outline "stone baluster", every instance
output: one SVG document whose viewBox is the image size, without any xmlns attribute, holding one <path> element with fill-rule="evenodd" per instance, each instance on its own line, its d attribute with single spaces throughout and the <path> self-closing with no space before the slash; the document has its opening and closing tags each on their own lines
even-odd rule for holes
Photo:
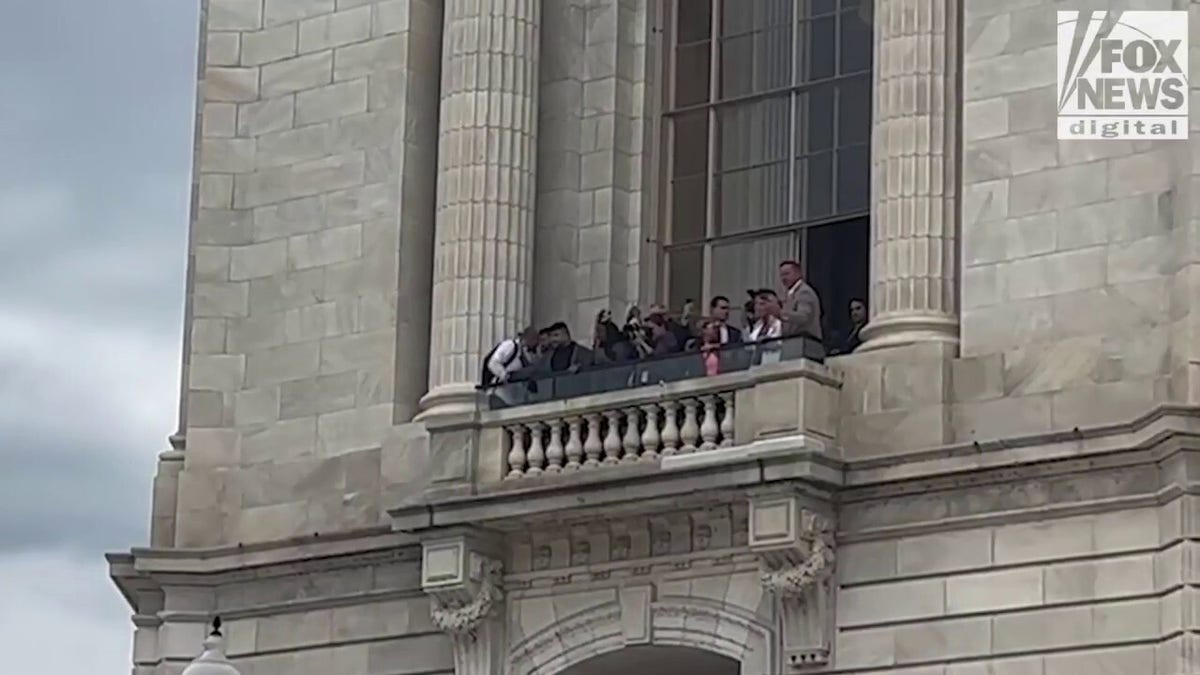
<svg viewBox="0 0 1200 675">
<path fill-rule="evenodd" d="M 702 397 L 704 410 L 703 419 L 700 428 L 700 433 L 702 440 L 699 450 L 703 451 L 709 451 L 718 447 L 716 442 L 720 431 L 717 419 L 717 413 L 716 406 L 717 396 L 709 394 Z"/>
<path fill-rule="evenodd" d="M 684 422 L 681 429 L 681 437 L 682 445 L 680 453 L 691 453 L 696 451 L 698 443 L 700 439 L 700 430 L 697 411 L 698 401 L 692 397 L 684 401 Z"/>
<path fill-rule="evenodd" d="M 607 428 L 605 438 L 603 444 L 604 456 L 603 463 L 609 465 L 618 464 L 622 447 L 622 441 L 620 433 L 620 421 L 621 413 L 617 410 L 611 410 L 604 413 Z"/>
<path fill-rule="evenodd" d="M 562 419 L 554 419 L 549 423 L 550 433 L 549 443 L 546 448 L 546 458 L 547 462 L 546 473 L 558 473 L 562 470 L 562 466 L 564 455 L 564 451 L 562 439 Z"/>
<path fill-rule="evenodd" d="M 433 273 L 429 392 L 421 399 L 422 418 L 473 411 L 476 403 L 475 385 L 483 356 L 501 339 L 513 336 L 530 322 L 535 225 L 541 0 L 444 0 L 443 30 L 436 191 L 437 197 Z"/>
<path fill-rule="evenodd" d="M 528 469 L 526 470 L 527 475 L 534 476 L 542 474 L 545 463 L 546 456 L 543 444 L 543 436 L 545 425 L 540 422 L 534 422 L 529 425 L 530 433 L 530 444 L 527 456 Z"/>
<path fill-rule="evenodd" d="M 601 415 L 597 413 L 590 413 L 585 416 L 587 427 L 587 433 L 583 448 L 586 458 L 583 463 L 583 466 L 589 468 L 598 466 L 603 449 L 603 445 L 601 439 Z"/>
<path fill-rule="evenodd" d="M 660 446 L 661 439 L 658 427 L 658 405 L 652 403 L 641 407 L 645 414 L 645 424 L 643 433 L 641 437 L 641 441 L 643 448 L 642 458 L 648 460 L 653 460 L 658 459 L 659 455 L 658 450 Z"/>
<path fill-rule="evenodd" d="M 567 460 L 565 468 L 569 470 L 578 470 L 581 465 L 581 461 L 583 454 L 583 447 L 581 434 L 582 428 L 582 418 L 578 417 L 572 417 L 567 420 L 569 429 L 568 440 L 565 447 L 566 458 Z"/>
<path fill-rule="evenodd" d="M 524 444 L 525 427 L 520 424 L 516 424 L 508 428 L 511 435 L 511 447 L 508 457 L 508 462 L 510 469 L 506 477 L 510 479 L 518 478 L 524 475 L 526 460 L 526 454 Z"/>
<path fill-rule="evenodd" d="M 626 430 L 623 442 L 624 453 L 622 459 L 623 462 L 634 462 L 638 460 L 641 441 L 639 430 L 640 421 L 639 418 L 639 409 L 634 406 L 625 410 Z"/>
<path fill-rule="evenodd" d="M 677 454 L 680 437 L 680 433 L 677 420 L 678 403 L 675 401 L 667 400 L 662 403 L 663 410 L 664 422 L 661 435 L 661 439 L 663 446 L 662 456 L 669 456 Z"/>
<path fill-rule="evenodd" d="M 735 395 L 732 391 L 719 394 L 722 402 L 722 412 L 720 424 L 720 447 L 729 447 L 734 444 L 735 422 Z"/>
<path fill-rule="evenodd" d="M 957 144 L 959 140 L 959 3 L 942 0 L 875 0 L 874 39 L 875 58 L 872 148 L 872 195 L 870 287 L 870 321 L 862 332 L 864 350 L 920 343 L 958 343 L 957 276 L 958 267 Z"/>
</svg>

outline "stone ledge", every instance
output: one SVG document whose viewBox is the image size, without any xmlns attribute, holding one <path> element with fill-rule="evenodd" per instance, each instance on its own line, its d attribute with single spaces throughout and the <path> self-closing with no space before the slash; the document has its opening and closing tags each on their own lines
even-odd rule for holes
<svg viewBox="0 0 1200 675">
<path fill-rule="evenodd" d="M 299 564 L 317 559 L 347 555 L 356 555 L 387 551 L 416 544 L 416 540 L 387 528 L 376 527 L 365 530 L 343 532 L 319 537 L 306 536 L 280 541 L 196 549 L 134 547 L 130 553 L 111 553 L 107 555 L 111 570 L 128 567 L 128 571 L 139 573 L 167 573 L 213 575 L 259 567 Z"/>
<path fill-rule="evenodd" d="M 845 462 L 845 487 L 861 487 L 897 481 L 921 479 L 1012 465 L 1094 456 L 1126 450 L 1151 447 L 1172 436 L 1200 437 L 1200 407 L 1163 405 L 1131 422 L 1029 435 L 1006 440 L 981 443 L 959 443 L 893 457 L 885 457 Z"/>
<path fill-rule="evenodd" d="M 579 471 L 566 475 L 521 479 L 473 490 L 465 486 L 460 494 L 442 492 L 436 497 L 426 494 L 419 503 L 408 504 L 389 511 L 396 529 L 407 532 L 431 528 L 478 523 L 501 524 L 535 516 L 636 502 L 642 510 L 660 502 L 677 502 L 682 498 L 727 490 L 738 490 L 785 480 L 798 480 L 826 490 L 840 482 L 840 471 L 835 463 L 812 449 L 802 436 L 773 440 L 695 454 L 711 456 L 692 464 L 672 467 L 667 461 L 592 471 Z"/>
</svg>

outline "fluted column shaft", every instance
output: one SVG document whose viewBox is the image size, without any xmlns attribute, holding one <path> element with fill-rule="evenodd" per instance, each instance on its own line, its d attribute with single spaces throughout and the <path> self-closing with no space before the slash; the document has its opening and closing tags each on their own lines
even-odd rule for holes
<svg viewBox="0 0 1200 675">
<path fill-rule="evenodd" d="M 534 220 L 540 0 L 445 0 L 445 4 L 432 317 L 430 355 L 430 391 L 422 400 L 423 415 L 460 410 L 470 402 L 481 371 L 481 360 L 498 340 L 514 335 L 530 320 Z"/>
<path fill-rule="evenodd" d="M 930 342 L 958 343 L 958 236 L 957 181 L 959 0 L 875 0 L 874 33 L 876 56 L 872 179 L 871 320 L 864 332 L 867 348 Z"/>
</svg>

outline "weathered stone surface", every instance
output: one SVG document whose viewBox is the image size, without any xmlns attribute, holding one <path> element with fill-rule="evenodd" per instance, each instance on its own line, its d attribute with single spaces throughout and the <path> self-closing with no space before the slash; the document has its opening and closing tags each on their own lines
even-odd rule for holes
<svg viewBox="0 0 1200 675">
<path fill-rule="evenodd" d="M 239 66 L 241 48 L 239 32 L 209 32 L 206 39 L 205 52 L 206 64 L 214 66 Z"/>
<path fill-rule="evenodd" d="M 302 92 L 296 96 L 296 124 L 305 125 L 343 117 L 367 111 L 367 80 L 363 78 Z"/>
<path fill-rule="evenodd" d="M 297 26 L 293 23 L 260 31 L 243 33 L 241 37 L 241 65 L 248 66 L 257 66 L 281 60 L 297 55 Z"/>
<path fill-rule="evenodd" d="M 262 26 L 263 0 L 208 0 L 208 22 L 207 26 L 209 30 L 255 30 Z"/>
<path fill-rule="evenodd" d="M 237 129 L 239 135 L 254 137 L 273 132 L 292 128 L 294 124 L 294 97 L 289 95 L 240 105 L 237 112 Z"/>
<path fill-rule="evenodd" d="M 370 37 L 371 31 L 372 12 L 382 11 L 377 7 L 365 6 L 358 8 L 320 16 L 302 21 L 299 25 L 299 48 L 302 53 L 316 52 L 361 41 Z"/>
<path fill-rule="evenodd" d="M 268 64 L 262 67 L 262 96 L 267 97 L 278 96 L 331 83 L 333 59 L 333 51 L 324 51 Z"/>
<path fill-rule="evenodd" d="M 257 100 L 259 93 L 259 69 L 255 68 L 227 67 L 209 67 L 205 74 L 205 96 L 207 101 L 214 102 L 247 102 Z"/>
<path fill-rule="evenodd" d="M 273 276 L 284 271 L 286 266 L 287 254 L 286 242 L 279 240 L 237 247 L 231 250 L 230 277 L 232 281 L 242 281 L 256 278 Z"/>
<path fill-rule="evenodd" d="M 211 138 L 220 137 L 233 137 L 237 132 L 237 105 L 230 103 L 206 103 L 203 108 L 202 115 L 202 136 Z"/>
<path fill-rule="evenodd" d="M 264 23 L 269 26 L 275 24 L 295 21 L 317 15 L 333 12 L 336 7 L 335 0 L 264 0 Z"/>
<path fill-rule="evenodd" d="M 339 82 L 364 76 L 376 71 L 382 71 L 405 66 L 408 35 L 395 35 L 373 39 L 363 42 L 342 47 L 335 50 L 335 59 L 333 67 L 333 79 Z"/>
</svg>

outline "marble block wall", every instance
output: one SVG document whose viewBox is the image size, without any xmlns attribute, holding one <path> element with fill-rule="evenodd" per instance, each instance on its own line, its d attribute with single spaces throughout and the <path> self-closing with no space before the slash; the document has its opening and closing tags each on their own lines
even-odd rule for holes
<svg viewBox="0 0 1200 675">
<path fill-rule="evenodd" d="M 1170 386 L 1172 340 L 1172 287 L 1179 265 L 1172 240 L 1187 193 L 1176 166 L 1179 153 L 1190 155 L 1188 143 L 1137 141 L 1060 141 L 1056 140 L 1055 6 L 1023 0 L 965 0 L 961 233 L 962 255 L 962 356 L 1000 355 L 1004 396 L 1052 396 L 1071 389 L 1073 396 L 1120 402 L 1131 417 L 1177 395 Z M 1126 2 L 1096 0 L 1071 4 L 1071 9 L 1135 9 Z M 1172 0 L 1137 2 L 1136 9 L 1174 9 Z"/>
<path fill-rule="evenodd" d="M 203 31 L 197 211 L 192 230 L 192 276 L 185 468 L 179 475 L 177 546 L 196 546 L 270 538 L 381 523 L 379 447 L 390 428 L 412 417 L 426 384 L 441 28 L 441 4 L 432 0 L 208 0 Z"/>
<path fill-rule="evenodd" d="M 888 482 L 844 491 L 840 497 L 835 664 L 838 672 L 950 675 L 1073 675 L 1080 673 L 1183 675 L 1197 672 L 1194 577 L 1196 573 L 1194 534 L 1200 502 L 1185 492 L 1193 479 L 1194 456 L 1171 441 L 1149 450 L 1131 452 L 1105 467 L 1099 462 L 1032 465 L 976 474 L 969 480 L 948 475 L 902 485 Z"/>
<path fill-rule="evenodd" d="M 1181 675 L 1194 672 L 1190 642 L 1192 593 L 1186 586 L 1190 572 L 1183 563 L 1193 550 L 1179 530 L 1180 502 L 1163 507 L 1127 510 L 990 527 L 967 527 L 840 546 L 835 661 L 838 672 L 913 673 L 936 675 L 1028 674 L 1033 675 L 1073 675 L 1091 673 Z"/>
<path fill-rule="evenodd" d="M 647 157 L 644 139 L 648 116 L 646 88 L 651 61 L 647 56 L 647 38 L 652 4 L 637 0 L 565 0 L 543 4 L 537 227 L 534 278 L 534 322 L 541 325 L 564 319 L 579 339 L 590 343 L 593 319 L 605 307 L 620 315 L 638 300 L 643 223 L 653 228 L 655 219 L 643 209 L 643 165 Z"/>
<path fill-rule="evenodd" d="M 256 565 L 254 577 L 226 569 L 205 574 L 176 574 L 172 581 L 142 599 L 134 642 L 133 675 L 178 675 L 195 656 L 206 631 L 206 619 L 214 613 L 223 616 L 227 655 L 244 675 L 365 675 L 378 673 L 450 675 L 454 672 L 450 639 L 432 625 L 429 598 L 421 592 L 419 582 L 419 547 L 400 548 L 345 554 Z M 230 563 L 225 557 L 217 565 Z"/>
<path fill-rule="evenodd" d="M 1200 116 L 1193 112 L 1190 121 L 1191 140 L 1186 144 L 1180 143 L 1175 146 L 1181 177 L 1181 193 L 1187 195 L 1186 199 L 1176 200 L 1175 207 L 1178 223 L 1173 234 L 1173 248 L 1177 269 L 1171 294 L 1172 318 L 1171 390 L 1174 399 L 1192 404 L 1200 404 L 1200 181 Z M 1189 11 L 1189 73 L 1200 72 L 1200 3 L 1190 2 L 1186 6 Z M 1193 101 L 1200 90 L 1200 85 L 1191 83 L 1191 94 Z"/>
</svg>

